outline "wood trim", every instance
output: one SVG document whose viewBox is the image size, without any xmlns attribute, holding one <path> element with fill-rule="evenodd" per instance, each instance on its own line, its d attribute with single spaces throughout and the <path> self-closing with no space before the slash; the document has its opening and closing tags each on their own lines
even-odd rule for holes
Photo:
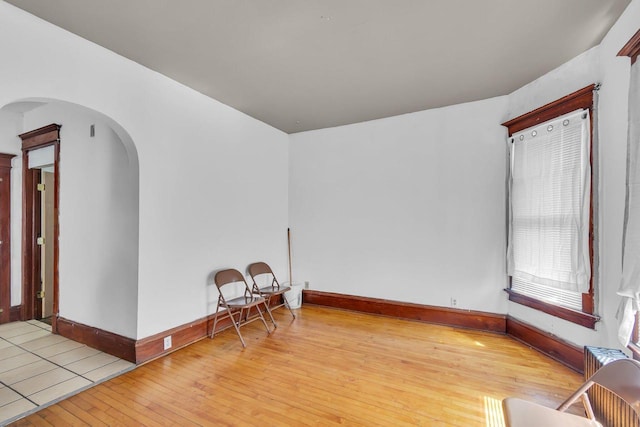
<svg viewBox="0 0 640 427">
<path fill-rule="evenodd" d="M 62 125 L 55 124 L 51 124 L 19 135 L 22 141 L 22 150 L 30 150 L 47 146 L 59 142 L 59 131 Z"/>
<path fill-rule="evenodd" d="M 40 271 L 39 249 L 35 243 L 35 239 L 39 232 L 40 223 L 39 212 L 39 194 L 35 189 L 36 180 L 39 176 L 39 171 L 29 169 L 28 164 L 29 152 L 35 149 L 54 145 L 54 197 L 53 220 L 54 242 L 53 269 L 53 301 L 52 332 L 57 333 L 57 321 L 59 313 L 59 243 L 59 201 L 60 173 L 59 169 L 60 149 L 60 133 L 61 125 L 51 124 L 19 135 L 22 141 L 23 161 L 23 261 L 23 272 L 22 289 L 23 293 L 22 314 L 22 320 L 33 319 L 35 312 L 35 297 L 36 287 L 40 285 L 36 272 Z"/>
<path fill-rule="evenodd" d="M 600 319 L 600 317 L 586 313 L 546 303 L 537 299 L 518 293 L 509 289 L 504 289 L 509 295 L 509 301 L 517 303 L 546 313 L 551 315 L 568 321 L 591 329 L 595 329 L 595 325 Z"/>
<path fill-rule="evenodd" d="M 58 334 L 70 339 L 84 344 L 88 346 L 131 362 L 136 362 L 135 352 L 136 342 L 134 339 L 126 337 L 94 327 L 86 325 L 59 317 L 58 320 Z"/>
<path fill-rule="evenodd" d="M 58 322 L 58 334 L 104 352 L 134 363 L 140 364 L 177 350 L 208 336 L 213 323 L 213 315 L 205 317 L 137 341 L 114 333 L 59 317 Z M 232 326 L 230 320 L 226 317 L 218 321 L 217 330 L 221 331 Z M 163 350 L 163 341 L 166 336 L 172 336 L 172 347 L 167 350 Z"/>
<path fill-rule="evenodd" d="M 579 372 L 584 372 L 583 350 L 553 335 L 529 325 L 509 316 L 477 311 L 469 311 L 408 303 L 310 290 L 303 290 L 303 304 L 311 304 L 411 320 L 416 320 L 456 327 L 460 327 L 490 332 L 505 333 L 565 365 Z M 186 346 L 208 336 L 213 323 L 213 314 L 205 317 L 137 341 L 135 345 L 136 363 L 141 364 Z M 218 332 L 231 327 L 229 317 L 224 317 L 218 321 Z M 170 350 L 163 350 L 163 339 L 171 334 L 173 346 Z"/>
<path fill-rule="evenodd" d="M 596 318 L 598 320 L 600 320 L 598 316 L 593 315 L 595 309 L 594 305 L 593 290 L 593 281 L 591 280 L 589 293 L 584 293 L 581 295 L 582 299 L 582 305 L 583 313 Z M 593 239 L 590 240 L 593 242 Z"/>
<path fill-rule="evenodd" d="M 640 52 L 640 28 L 631 38 L 620 51 L 616 56 L 626 56 L 631 58 L 631 64 L 635 63 Z"/>
<path fill-rule="evenodd" d="M 584 373 L 584 356 L 583 349 L 565 341 L 560 338 L 521 321 L 510 316 L 507 316 L 506 323 L 506 332 L 515 339 L 535 349 L 559 362 L 580 373 Z"/>
<path fill-rule="evenodd" d="M 115 356 L 137 364 L 145 363 L 164 355 L 175 351 L 209 336 L 213 325 L 214 314 L 207 316 L 139 340 L 136 340 L 63 318 L 58 318 L 58 334 Z M 232 327 L 229 317 L 223 314 L 217 323 L 216 333 Z M 167 335 L 172 337 L 172 345 L 170 349 L 164 350 L 164 339 Z M 275 305 L 279 302 L 276 300 L 269 305 Z"/>
<path fill-rule="evenodd" d="M 640 346 L 637 344 L 640 340 L 640 312 L 637 312 L 635 316 L 635 320 L 630 341 L 627 347 L 632 351 L 633 357 L 636 360 L 640 360 Z"/>
<path fill-rule="evenodd" d="M 415 304 L 317 291 L 303 290 L 303 300 L 305 304 L 312 304 L 382 315 L 399 318 L 422 321 L 491 332 L 506 333 L 506 316 L 484 312 L 461 310 Z M 136 349 L 136 363 L 144 363 L 188 345 L 208 336 L 213 325 L 213 314 L 137 341 L 135 345 Z M 230 319 L 224 315 L 218 321 L 216 333 L 231 327 Z M 171 335 L 173 347 L 165 351 L 163 347 L 164 337 Z M 272 301 L 272 305 L 277 305 L 278 301 Z"/>
<path fill-rule="evenodd" d="M 11 160 L 16 155 L 10 154 L 0 153 L 0 323 L 9 323 L 11 315 Z"/>
<path fill-rule="evenodd" d="M 31 320 L 34 316 L 34 308 L 36 272 L 38 253 L 36 242 L 36 237 L 38 233 L 38 219 L 34 217 L 37 211 L 38 197 L 38 193 L 34 190 L 29 191 L 29 189 L 34 189 L 37 182 L 40 171 L 28 168 L 28 154 L 25 152 L 23 156 L 23 186 L 22 209 L 23 220 L 22 243 L 23 258 L 22 263 L 22 307 L 21 320 Z"/>
<path fill-rule="evenodd" d="M 505 333 L 545 354 L 563 364 L 579 372 L 584 370 L 583 350 L 553 335 L 522 322 L 510 316 L 476 311 L 470 311 L 400 302 L 311 290 L 303 290 L 303 304 L 313 304 L 404 319 L 415 320 L 493 332 Z"/>
<path fill-rule="evenodd" d="M 10 309 L 10 322 L 18 321 L 20 320 L 21 310 L 21 306 L 19 305 L 17 306 L 12 306 Z"/>
<path fill-rule="evenodd" d="M 593 101 L 593 91 L 597 85 L 593 84 L 588 86 L 534 110 L 503 123 L 502 126 L 508 127 L 509 137 L 520 131 L 579 109 L 592 109 Z"/>
<path fill-rule="evenodd" d="M 629 343 L 628 348 L 631 350 L 632 354 L 634 360 L 640 360 L 640 348 L 637 344 L 633 343 Z"/>
<path fill-rule="evenodd" d="M 60 231 L 59 222 L 60 190 L 60 144 L 58 140 L 54 147 L 54 196 L 53 219 L 53 236 L 54 240 L 53 257 L 53 290 L 52 319 L 52 332 L 57 333 L 58 328 L 57 323 L 59 312 L 59 229 Z"/>
<path fill-rule="evenodd" d="M 136 363 L 140 364 L 145 363 L 164 355 L 175 351 L 209 336 L 213 327 L 214 313 L 207 316 L 193 321 L 139 340 L 136 343 Z M 218 320 L 216 327 L 216 333 L 217 333 L 232 327 L 231 321 L 224 312 Z M 172 349 L 164 350 L 163 341 L 166 336 L 172 336 Z M 281 299 L 274 298 L 270 303 L 270 307 L 274 307 L 281 303 Z"/>
<path fill-rule="evenodd" d="M 506 329 L 506 316 L 492 313 L 431 306 L 365 297 L 310 290 L 303 290 L 303 303 L 319 305 L 404 319 L 421 321 L 451 326 L 494 332 L 504 333 Z"/>
<path fill-rule="evenodd" d="M 12 160 L 16 155 L 14 154 L 0 153 L 0 168 L 2 168 L 11 169 L 12 165 Z"/>
<path fill-rule="evenodd" d="M 135 345 L 136 363 L 141 364 L 152 360 L 167 353 L 171 352 L 202 339 L 207 335 L 208 327 L 208 319 L 204 318 L 171 329 L 136 341 Z M 163 341 L 166 336 L 172 336 L 172 348 L 165 351 Z"/>
<path fill-rule="evenodd" d="M 583 350 L 555 336 L 509 316 L 473 311 L 466 312 L 461 310 L 414 304 L 316 291 L 303 290 L 304 303 L 327 306 L 406 319 L 423 321 L 492 332 L 505 333 L 580 373 L 584 371 Z M 132 339 L 62 318 L 58 318 L 58 334 L 126 360 L 140 364 L 177 350 L 208 336 L 213 322 L 213 314 L 205 317 L 137 341 Z M 218 321 L 218 332 L 232 326 L 227 316 Z M 163 350 L 163 339 L 170 334 L 174 346 L 168 350 Z"/>
<path fill-rule="evenodd" d="M 141 339 L 136 342 L 136 364 L 144 363 L 166 354 L 170 353 L 209 336 L 213 322 L 214 315 L 208 316 L 151 336 Z M 223 330 L 232 326 L 229 317 L 224 317 L 218 321 L 217 331 Z M 172 348 L 164 350 L 163 340 L 168 336 L 172 336 Z"/>
</svg>

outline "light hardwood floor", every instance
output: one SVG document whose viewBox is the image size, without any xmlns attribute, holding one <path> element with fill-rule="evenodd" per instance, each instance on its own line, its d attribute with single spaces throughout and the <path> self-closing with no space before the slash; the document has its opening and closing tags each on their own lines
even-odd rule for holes
<svg viewBox="0 0 640 427">
<path fill-rule="evenodd" d="M 15 423 L 20 426 L 79 425 L 142 425 L 317 426 L 340 425 L 386 426 L 502 426 L 500 400 L 507 396 L 517 396 L 555 407 L 581 383 L 580 375 L 506 336 L 388 318 L 305 305 L 294 322 L 282 309 L 274 313 L 280 327 L 268 337 L 260 324 L 254 323 L 242 329 L 248 347 L 243 350 L 234 330 L 226 330 L 212 340 L 206 339 L 152 362 L 49 407 Z"/>
</svg>

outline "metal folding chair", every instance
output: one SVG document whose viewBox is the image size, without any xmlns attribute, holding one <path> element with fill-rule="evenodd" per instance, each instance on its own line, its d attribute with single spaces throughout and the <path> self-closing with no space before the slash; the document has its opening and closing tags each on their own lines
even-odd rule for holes
<svg viewBox="0 0 640 427">
<path fill-rule="evenodd" d="M 294 319 L 295 319 L 295 315 L 290 307 L 285 295 L 284 294 L 291 289 L 289 286 L 281 286 L 271 268 L 265 262 L 256 262 L 248 266 L 248 271 L 253 283 L 252 292 L 265 298 L 268 306 L 273 310 L 283 306 L 287 308 Z M 271 300 L 274 298 L 279 298 L 281 295 L 282 302 L 274 306 L 271 306 Z M 267 285 L 261 286 L 257 283 L 261 281 Z"/>
<path fill-rule="evenodd" d="M 253 294 L 244 277 L 240 272 L 234 269 L 226 269 L 216 273 L 214 280 L 219 292 L 219 297 L 210 338 L 214 338 L 218 318 L 220 308 L 226 309 L 232 324 L 244 348 L 246 344 L 240 332 L 240 327 L 245 325 L 255 320 L 260 319 L 264 325 L 269 335 L 270 331 L 259 305 L 263 305 L 273 324 L 275 323 L 265 299 L 259 295 Z M 245 288 L 243 296 L 227 299 L 224 294 L 223 289 L 235 283 L 243 283 Z M 251 310 L 254 306 L 257 314 L 251 315 Z"/>
<path fill-rule="evenodd" d="M 564 427 L 579 426 L 602 426 L 595 419 L 593 410 L 586 392 L 592 386 L 596 384 L 607 389 L 616 394 L 630 405 L 636 413 L 640 415 L 640 363 L 630 359 L 620 359 L 603 366 L 594 374 L 575 392 L 563 403 L 556 409 L 549 408 L 535 403 L 516 398 L 508 398 L 502 401 L 506 427 L 524 427 L 543 426 L 547 427 L 560 426 Z M 579 399 L 582 399 L 587 418 L 563 412 L 570 406 Z"/>
</svg>

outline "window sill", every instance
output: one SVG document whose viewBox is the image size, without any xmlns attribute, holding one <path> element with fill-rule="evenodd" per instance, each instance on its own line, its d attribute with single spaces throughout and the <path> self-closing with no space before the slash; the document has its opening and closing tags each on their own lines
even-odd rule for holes
<svg viewBox="0 0 640 427">
<path fill-rule="evenodd" d="M 509 300 L 516 303 L 544 312 L 551 315 L 591 329 L 595 329 L 595 323 L 599 321 L 600 317 L 578 311 L 553 305 L 536 299 L 531 297 L 520 294 L 509 289 L 504 289 L 509 295 Z"/>
</svg>

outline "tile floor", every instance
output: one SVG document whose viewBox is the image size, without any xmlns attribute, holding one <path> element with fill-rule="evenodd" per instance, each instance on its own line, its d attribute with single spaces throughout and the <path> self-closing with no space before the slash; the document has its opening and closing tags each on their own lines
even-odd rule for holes
<svg viewBox="0 0 640 427">
<path fill-rule="evenodd" d="M 26 322 L 16 322 L 0 325 L 0 425 L 4 425 L 29 413 L 37 411 L 41 406 L 51 404 L 100 382 L 135 368 L 134 364 L 57 335 L 51 334 L 51 325 L 33 320 Z"/>
</svg>

